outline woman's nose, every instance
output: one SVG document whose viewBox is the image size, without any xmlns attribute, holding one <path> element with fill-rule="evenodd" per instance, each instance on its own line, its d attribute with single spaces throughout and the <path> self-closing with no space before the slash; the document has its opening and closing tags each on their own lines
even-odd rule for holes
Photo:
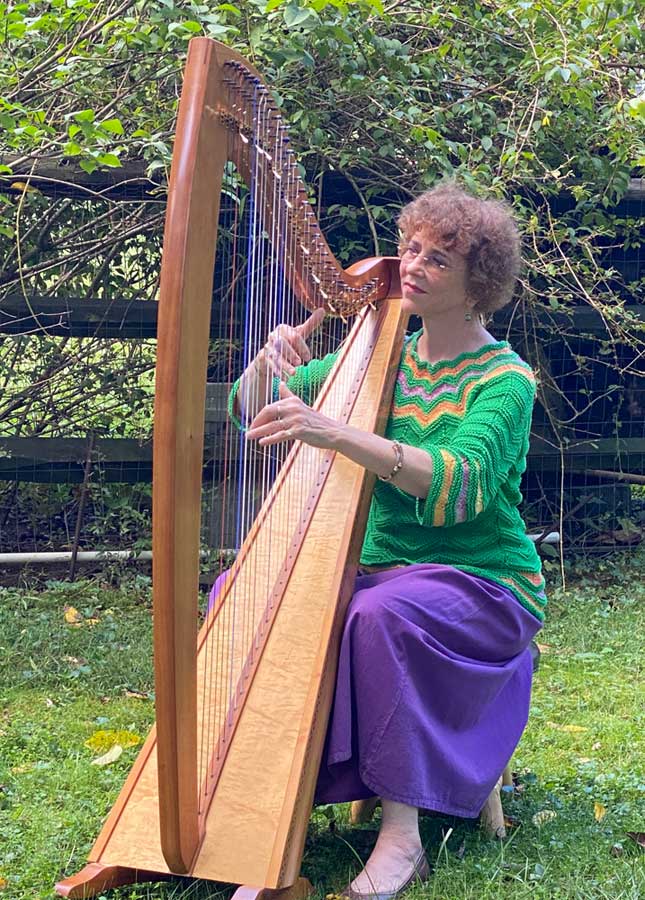
<svg viewBox="0 0 645 900">
<path fill-rule="evenodd" d="M 408 261 L 408 271 L 424 271 L 424 261 L 421 251 Z"/>
</svg>

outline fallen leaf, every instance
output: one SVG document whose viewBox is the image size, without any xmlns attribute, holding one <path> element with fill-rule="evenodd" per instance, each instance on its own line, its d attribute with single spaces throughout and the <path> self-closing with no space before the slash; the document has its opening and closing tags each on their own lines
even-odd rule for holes
<svg viewBox="0 0 645 900">
<path fill-rule="evenodd" d="M 141 741 L 140 735 L 124 730 L 115 731 L 113 730 L 99 730 L 85 741 L 85 746 L 97 753 L 107 751 L 115 745 L 119 745 L 122 749 L 128 747 L 138 745 Z"/>
<path fill-rule="evenodd" d="M 64 618 L 66 623 L 77 627 L 81 625 L 83 618 L 82 616 L 75 607 L 69 605 L 65 605 L 64 610 Z"/>
<path fill-rule="evenodd" d="M 20 190 L 26 193 L 41 193 L 39 189 L 28 184 L 24 182 L 16 181 L 11 183 L 10 187 L 15 190 Z"/>
<path fill-rule="evenodd" d="M 0 890 L 4 890 L 7 886 L 8 885 L 8 881 L 4 877 L 0 877 Z"/>
<path fill-rule="evenodd" d="M 508 814 L 504 814 L 504 824 L 507 829 L 510 829 L 518 827 L 521 825 L 521 820 L 517 817 Z"/>
<path fill-rule="evenodd" d="M 116 743 L 109 751 L 102 756 L 91 761 L 91 764 L 99 766 L 103 766 L 108 765 L 116 761 L 123 753 L 123 747 Z"/>
<path fill-rule="evenodd" d="M 541 827 L 550 821 L 551 821 L 557 817 L 557 813 L 552 810 L 547 809 L 537 812 L 532 818 L 533 824 L 537 827 Z"/>
<path fill-rule="evenodd" d="M 46 700 L 45 702 L 47 707 L 49 708 L 53 708 L 55 707 L 55 703 L 50 698 L 46 698 Z"/>
<path fill-rule="evenodd" d="M 79 658 L 72 656 L 62 656 L 62 660 L 76 667 L 77 666 L 85 665 L 87 660 Z"/>
<path fill-rule="evenodd" d="M 536 641 L 536 645 L 541 654 L 547 653 L 551 648 L 551 645 L 538 643 Z"/>
<path fill-rule="evenodd" d="M 602 745 L 600 741 L 596 741 L 592 746 L 591 750 L 592 749 L 594 751 L 601 749 Z"/>
<path fill-rule="evenodd" d="M 623 855 L 624 849 L 621 843 L 616 843 L 612 845 L 610 852 L 613 857 L 619 857 Z"/>
<path fill-rule="evenodd" d="M 580 733 L 585 732 L 588 730 L 586 727 L 580 726 L 574 724 L 570 724 L 562 725 L 558 723 L 549 721 L 547 724 L 550 728 L 561 731 L 571 733 Z"/>
<path fill-rule="evenodd" d="M 597 822 L 600 822 L 605 816 L 607 812 L 607 808 L 600 803 L 596 801 L 594 804 L 594 816 Z"/>
<path fill-rule="evenodd" d="M 150 698 L 149 694 L 143 691 L 126 689 L 124 693 L 126 697 L 144 700 L 149 700 Z"/>
<path fill-rule="evenodd" d="M 546 871 L 545 867 L 539 863 L 535 863 L 533 871 L 529 877 L 530 880 L 533 881 L 541 879 L 544 875 Z"/>
<path fill-rule="evenodd" d="M 645 832 L 626 832 L 627 836 L 634 841 L 643 849 L 645 849 Z"/>
</svg>

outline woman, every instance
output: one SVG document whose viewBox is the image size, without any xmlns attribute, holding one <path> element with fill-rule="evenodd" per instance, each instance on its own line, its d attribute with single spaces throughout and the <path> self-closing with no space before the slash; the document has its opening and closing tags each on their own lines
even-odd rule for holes
<svg viewBox="0 0 645 900">
<path fill-rule="evenodd" d="M 428 871 L 418 830 L 418 808 L 476 818 L 518 742 L 528 717 L 532 670 L 529 643 L 540 627 L 546 602 L 539 558 L 519 516 L 519 481 L 525 468 L 535 384 L 530 368 L 503 342 L 496 341 L 483 325 L 482 316 L 506 304 L 512 294 L 520 263 L 518 230 L 504 205 L 476 199 L 450 183 L 423 194 L 405 208 L 400 216 L 402 309 L 420 317 L 424 327 L 405 341 L 385 437 L 365 433 L 322 416 L 308 405 L 334 359 L 311 360 L 306 340 L 322 318 L 318 312 L 297 329 L 280 325 L 234 389 L 232 411 L 250 423 L 246 437 L 265 446 L 293 438 L 346 455 L 377 475 L 358 577 L 343 632 L 335 697 L 317 790 L 317 802 L 335 802 L 381 796 L 382 826 L 372 855 L 348 890 L 349 897 L 392 897 Z M 276 377 L 274 401 L 260 408 L 243 397 L 262 397 L 269 377 Z"/>
</svg>

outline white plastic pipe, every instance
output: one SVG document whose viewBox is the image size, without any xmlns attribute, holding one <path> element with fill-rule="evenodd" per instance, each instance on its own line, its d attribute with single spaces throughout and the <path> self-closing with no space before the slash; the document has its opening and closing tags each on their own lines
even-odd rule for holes
<svg viewBox="0 0 645 900">
<path fill-rule="evenodd" d="M 54 564 L 71 562 L 72 556 L 72 551 L 55 552 L 0 553 L 0 566 L 19 566 L 31 564 Z M 78 551 L 76 559 L 77 563 L 97 563 L 111 560 L 144 561 L 148 562 L 152 560 L 152 551 L 116 550 L 106 550 L 104 551 Z M 560 534 L 556 531 L 551 531 L 543 538 L 541 543 L 554 544 L 560 544 Z M 529 538 L 535 542 L 541 534 L 528 534 Z M 203 552 L 201 556 L 207 556 Z M 229 553 L 234 551 L 223 551 Z"/>
<path fill-rule="evenodd" d="M 0 553 L 0 566 L 17 566 L 26 565 L 31 563 L 46 564 L 69 563 L 72 558 L 72 551 L 55 552 Z M 76 558 L 77 563 L 89 563 L 115 560 L 152 561 L 152 551 L 105 550 L 107 551 L 78 551 Z"/>
</svg>

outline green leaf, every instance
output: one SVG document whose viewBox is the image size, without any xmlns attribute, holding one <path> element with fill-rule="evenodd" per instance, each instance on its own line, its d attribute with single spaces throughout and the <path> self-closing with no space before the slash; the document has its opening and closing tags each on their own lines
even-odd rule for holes
<svg viewBox="0 0 645 900">
<path fill-rule="evenodd" d="M 94 110 L 90 109 L 86 109 L 78 112 L 73 113 L 73 117 L 79 122 L 93 123 L 95 118 L 95 114 Z"/>
<path fill-rule="evenodd" d="M 312 14 L 312 11 L 298 7 L 295 3 L 291 3 L 285 7 L 283 15 L 285 24 L 289 27 L 294 27 L 308 20 Z"/>
<path fill-rule="evenodd" d="M 123 134 L 124 132 L 123 126 L 121 122 L 118 118 L 112 118 L 104 121 L 100 123 L 100 127 L 104 130 L 114 134 Z"/>
<path fill-rule="evenodd" d="M 486 135 L 481 139 L 482 148 L 486 151 L 489 151 L 493 146 L 493 142 L 490 136 Z"/>
<path fill-rule="evenodd" d="M 119 159 L 115 154 L 111 153 L 105 153 L 101 154 L 97 157 L 100 164 L 110 167 L 121 167 L 122 165 Z"/>
<path fill-rule="evenodd" d="M 220 23 L 213 23 L 207 25 L 207 30 L 209 35 L 216 36 L 227 34 L 231 32 L 231 27 Z"/>
<path fill-rule="evenodd" d="M 87 158 L 80 161 L 79 165 L 83 170 L 89 174 L 91 174 L 98 168 L 98 164 L 95 160 L 91 158 Z"/>
</svg>

